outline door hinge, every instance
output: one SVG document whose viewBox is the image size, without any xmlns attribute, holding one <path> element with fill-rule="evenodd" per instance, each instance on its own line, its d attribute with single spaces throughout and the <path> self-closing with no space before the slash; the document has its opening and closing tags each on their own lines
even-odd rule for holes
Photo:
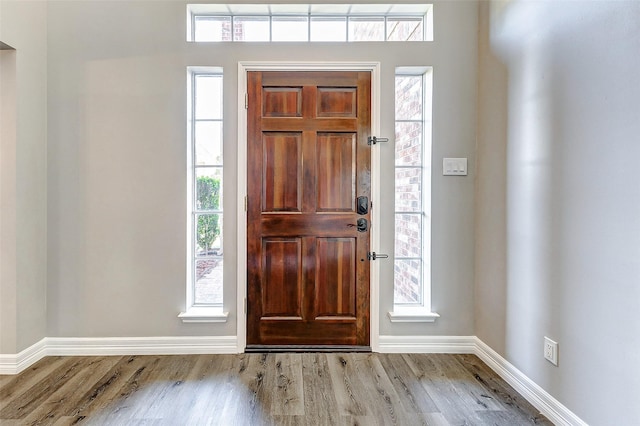
<svg viewBox="0 0 640 426">
<path fill-rule="evenodd" d="M 375 252 L 368 252 L 367 255 L 367 259 L 371 261 L 372 260 L 380 259 L 389 257 L 389 255 L 385 254 L 378 254 Z"/>
<path fill-rule="evenodd" d="M 244 313 L 247 314 L 247 299 L 245 296 L 244 301 Z"/>
<path fill-rule="evenodd" d="M 248 198 L 246 195 L 244 198 L 244 210 L 245 212 L 248 211 Z"/>
<path fill-rule="evenodd" d="M 245 93 L 245 109 L 248 109 L 248 93 Z"/>
<path fill-rule="evenodd" d="M 369 136 L 367 140 L 368 145 L 374 145 L 378 143 L 388 142 L 390 140 L 387 138 L 379 138 L 375 136 Z"/>
</svg>

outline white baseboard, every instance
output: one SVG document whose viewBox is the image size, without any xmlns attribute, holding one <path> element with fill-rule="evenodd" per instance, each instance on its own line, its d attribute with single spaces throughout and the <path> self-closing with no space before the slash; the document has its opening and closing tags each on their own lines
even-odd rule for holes
<svg viewBox="0 0 640 426">
<path fill-rule="evenodd" d="M 475 336 L 379 336 L 378 345 L 377 349 L 382 353 L 450 353 L 454 354 L 469 353 L 475 353 L 476 340 Z"/>
<path fill-rule="evenodd" d="M 236 336 L 194 336 L 192 337 L 153 337 L 109 338 L 47 338 L 47 355 L 71 355 L 94 356 L 123 355 L 168 355 L 191 354 L 213 354 L 238 353 Z"/>
<path fill-rule="evenodd" d="M 195 336 L 191 337 L 152 337 L 124 338 L 45 338 L 18 354 L 12 355 L 0 355 L 0 374 L 18 374 L 45 356 L 99 356 L 122 355 L 170 355 L 193 354 L 217 354 L 238 353 L 237 340 L 236 336 Z"/>
<path fill-rule="evenodd" d="M 589 426 L 585 422 L 572 412 L 500 355 L 475 336 L 475 354 L 486 364 L 551 421 L 556 425 L 561 426 Z"/>
<path fill-rule="evenodd" d="M 26 369 L 47 355 L 46 338 L 43 339 L 17 354 L 8 354 L 10 355 L 0 354 L 0 375 L 12 375 L 17 374 Z"/>
<path fill-rule="evenodd" d="M 234 336 L 213 336 L 209 337 L 196 336 L 192 337 L 151 337 L 129 338 L 45 338 L 16 355 L 0 355 L 0 374 L 18 374 L 45 356 L 80 356 L 137 355 L 219 354 L 238 353 L 238 339 Z M 475 336 L 379 336 L 377 350 L 383 353 L 432 353 L 475 354 L 537 409 L 556 425 L 569 426 L 586 426 L 588 425 L 572 412 L 500 355 Z"/>
</svg>

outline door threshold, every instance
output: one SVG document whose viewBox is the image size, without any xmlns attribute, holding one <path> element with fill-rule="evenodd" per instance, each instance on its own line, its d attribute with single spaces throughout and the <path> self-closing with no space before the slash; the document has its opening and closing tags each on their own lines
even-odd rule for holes
<svg viewBox="0 0 640 426">
<path fill-rule="evenodd" d="M 285 353 L 324 352 L 371 352 L 371 346 L 339 345 L 247 345 L 245 349 L 245 353 Z"/>
</svg>

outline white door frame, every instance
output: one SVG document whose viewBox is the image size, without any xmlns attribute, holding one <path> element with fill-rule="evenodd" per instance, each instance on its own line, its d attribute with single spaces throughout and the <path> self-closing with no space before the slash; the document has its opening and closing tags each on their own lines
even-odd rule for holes
<svg viewBox="0 0 640 426">
<path fill-rule="evenodd" d="M 238 175 L 238 187 L 237 208 L 238 212 L 237 239 L 237 346 L 238 352 L 244 352 L 246 347 L 247 315 L 246 308 L 247 286 L 247 226 L 247 213 L 245 209 L 245 202 L 247 194 L 247 111 L 245 104 L 247 89 L 247 71 L 371 71 L 371 135 L 379 135 L 380 127 L 380 62 L 280 62 L 240 61 L 238 65 L 238 161 L 237 165 Z M 379 351 L 379 267 L 377 262 L 370 262 L 370 344 L 373 351 Z M 380 154 L 378 148 L 372 145 L 371 168 L 371 201 L 380 200 Z M 371 240 L 371 250 L 374 251 L 379 247 L 380 233 L 379 213 L 372 209 Z"/>
</svg>

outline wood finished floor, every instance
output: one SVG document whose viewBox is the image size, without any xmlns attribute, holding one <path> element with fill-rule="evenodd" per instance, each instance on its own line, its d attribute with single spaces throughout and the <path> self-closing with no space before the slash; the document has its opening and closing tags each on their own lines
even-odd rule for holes
<svg viewBox="0 0 640 426">
<path fill-rule="evenodd" d="M 5 426 L 46 424 L 53 425 L 392 425 L 553 425 L 474 355 L 333 353 L 285 354 L 266 354 L 161 356 L 61 357 L 47 357 L 16 376 L 0 376 L 0 425 Z"/>
</svg>

